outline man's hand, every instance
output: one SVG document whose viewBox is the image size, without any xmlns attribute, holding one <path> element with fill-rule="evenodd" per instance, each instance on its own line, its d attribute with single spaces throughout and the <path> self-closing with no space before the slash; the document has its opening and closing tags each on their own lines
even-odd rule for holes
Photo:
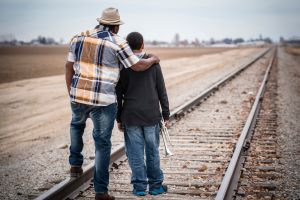
<svg viewBox="0 0 300 200">
<path fill-rule="evenodd" d="M 166 128 L 170 128 L 170 125 L 169 120 L 165 120 L 164 123 Z"/>
<path fill-rule="evenodd" d="M 123 123 L 117 123 L 117 126 L 120 132 L 124 132 L 124 130 L 122 124 Z"/>
<path fill-rule="evenodd" d="M 73 67 L 74 63 L 72 62 L 67 62 L 65 66 L 65 79 L 68 92 L 69 96 L 70 94 L 70 90 L 73 76 L 75 72 L 74 71 Z"/>
<path fill-rule="evenodd" d="M 149 57 L 153 59 L 153 62 L 158 64 L 160 61 L 159 57 L 155 56 L 157 55 L 149 54 Z"/>
<path fill-rule="evenodd" d="M 141 59 L 135 64 L 131 66 L 131 69 L 135 71 L 144 71 L 151 67 L 152 65 L 160 62 L 160 60 L 157 56 L 153 55 L 150 55 L 150 57 L 145 59 Z"/>
</svg>

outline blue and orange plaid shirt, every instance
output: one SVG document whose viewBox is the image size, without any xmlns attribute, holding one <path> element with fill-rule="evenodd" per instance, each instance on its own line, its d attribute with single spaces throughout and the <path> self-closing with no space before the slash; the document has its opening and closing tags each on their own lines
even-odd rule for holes
<svg viewBox="0 0 300 200">
<path fill-rule="evenodd" d="M 106 106 L 116 102 L 115 87 L 118 81 L 120 72 L 123 66 L 126 68 L 130 67 L 138 62 L 139 58 L 134 55 L 127 42 L 119 36 L 110 32 L 107 27 L 99 26 L 94 29 L 84 32 L 76 36 L 71 40 L 69 49 L 68 62 L 74 62 L 73 66 L 75 73 L 72 79 L 70 94 L 71 101 L 86 104 L 100 106 Z"/>
</svg>

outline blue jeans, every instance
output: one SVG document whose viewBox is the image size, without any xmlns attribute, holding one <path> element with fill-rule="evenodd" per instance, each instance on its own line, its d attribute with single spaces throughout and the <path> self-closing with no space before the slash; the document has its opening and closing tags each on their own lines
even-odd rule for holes
<svg viewBox="0 0 300 200">
<path fill-rule="evenodd" d="M 145 191 L 147 188 L 147 184 L 149 184 L 149 190 L 152 190 L 161 186 L 164 178 L 163 173 L 160 167 L 159 146 L 160 141 L 159 138 L 160 130 L 160 126 L 161 125 L 157 124 L 153 126 L 124 126 L 125 144 L 126 152 L 128 159 L 132 172 L 131 182 L 135 191 Z M 144 159 L 144 150 L 146 153 L 146 166 Z M 146 181 L 148 177 L 148 182 Z"/>
<path fill-rule="evenodd" d="M 111 150 L 111 136 L 117 109 L 116 103 L 106 106 L 95 106 L 71 102 L 72 115 L 72 119 L 70 127 L 70 131 L 71 141 L 70 151 L 69 162 L 71 166 L 82 166 L 83 162 L 83 157 L 82 153 L 83 145 L 83 138 L 82 138 L 86 125 L 86 121 L 89 116 L 92 119 L 94 127 L 93 130 L 93 135 L 95 146 L 95 157 L 94 180 L 94 187 L 96 193 L 100 193 L 107 192 L 108 188 L 109 180 L 109 166 Z"/>
</svg>

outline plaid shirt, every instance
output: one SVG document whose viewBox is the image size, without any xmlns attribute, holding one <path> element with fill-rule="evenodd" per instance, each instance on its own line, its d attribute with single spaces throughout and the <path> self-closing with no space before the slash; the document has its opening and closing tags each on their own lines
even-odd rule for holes
<svg viewBox="0 0 300 200">
<path fill-rule="evenodd" d="M 99 26 L 94 29 L 73 37 L 70 44 L 68 59 L 69 62 L 74 62 L 73 66 L 75 73 L 72 79 L 70 94 L 71 101 L 86 104 L 100 106 L 106 106 L 116 102 L 115 87 L 119 78 L 120 71 L 123 65 L 126 68 L 130 67 L 138 62 L 139 58 L 132 52 L 126 40 L 123 39 L 117 35 L 110 32 L 107 27 Z"/>
</svg>

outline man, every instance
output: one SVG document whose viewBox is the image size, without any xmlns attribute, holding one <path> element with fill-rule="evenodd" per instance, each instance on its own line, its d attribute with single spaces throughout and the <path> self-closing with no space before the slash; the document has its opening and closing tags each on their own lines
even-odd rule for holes
<svg viewBox="0 0 300 200">
<path fill-rule="evenodd" d="M 120 71 L 122 67 L 129 68 L 136 71 L 144 71 L 160 60 L 155 56 L 146 59 L 140 59 L 135 56 L 125 40 L 118 36 L 119 25 L 123 24 L 117 9 L 113 8 L 106 8 L 103 12 L 101 17 L 96 20 L 100 23 L 95 29 L 87 31 L 76 36 L 71 40 L 68 58 L 66 65 L 66 83 L 71 101 L 72 118 L 70 128 L 71 143 L 69 161 L 71 166 L 70 171 L 71 177 L 79 177 L 82 173 L 83 155 L 81 154 L 83 147 L 83 141 L 82 137 L 86 125 L 86 121 L 89 116 L 92 119 L 94 128 L 93 131 L 93 136 L 95 144 L 95 162 L 94 177 L 95 199 L 99 200 L 102 199 L 112 200 L 115 198 L 108 194 L 109 174 L 109 165 L 111 149 L 111 136 L 117 109 L 116 102 L 115 89 L 119 76 Z"/>
<path fill-rule="evenodd" d="M 118 110 L 117 115 L 118 128 L 122 131 L 124 126 L 124 132 L 126 153 L 132 173 L 131 182 L 133 185 L 133 189 L 132 193 L 138 196 L 145 196 L 148 184 L 149 184 L 149 193 L 152 195 L 157 195 L 167 192 L 167 186 L 162 184 L 163 180 L 163 173 L 160 167 L 159 146 L 160 123 L 162 116 L 166 122 L 169 118 L 169 107 L 168 98 L 165 86 L 163 75 L 159 64 L 155 64 L 153 67 L 143 72 L 138 73 L 131 69 L 125 69 L 121 71 L 121 75 L 116 89 L 117 93 Z M 143 36 L 137 32 L 132 32 L 127 37 L 128 44 L 136 55 L 140 58 L 146 58 L 148 57 L 143 50 L 144 45 L 143 40 Z M 146 152 L 146 165 L 144 159 L 144 152 Z M 160 104 L 162 109 L 162 114 L 160 111 Z"/>
</svg>

